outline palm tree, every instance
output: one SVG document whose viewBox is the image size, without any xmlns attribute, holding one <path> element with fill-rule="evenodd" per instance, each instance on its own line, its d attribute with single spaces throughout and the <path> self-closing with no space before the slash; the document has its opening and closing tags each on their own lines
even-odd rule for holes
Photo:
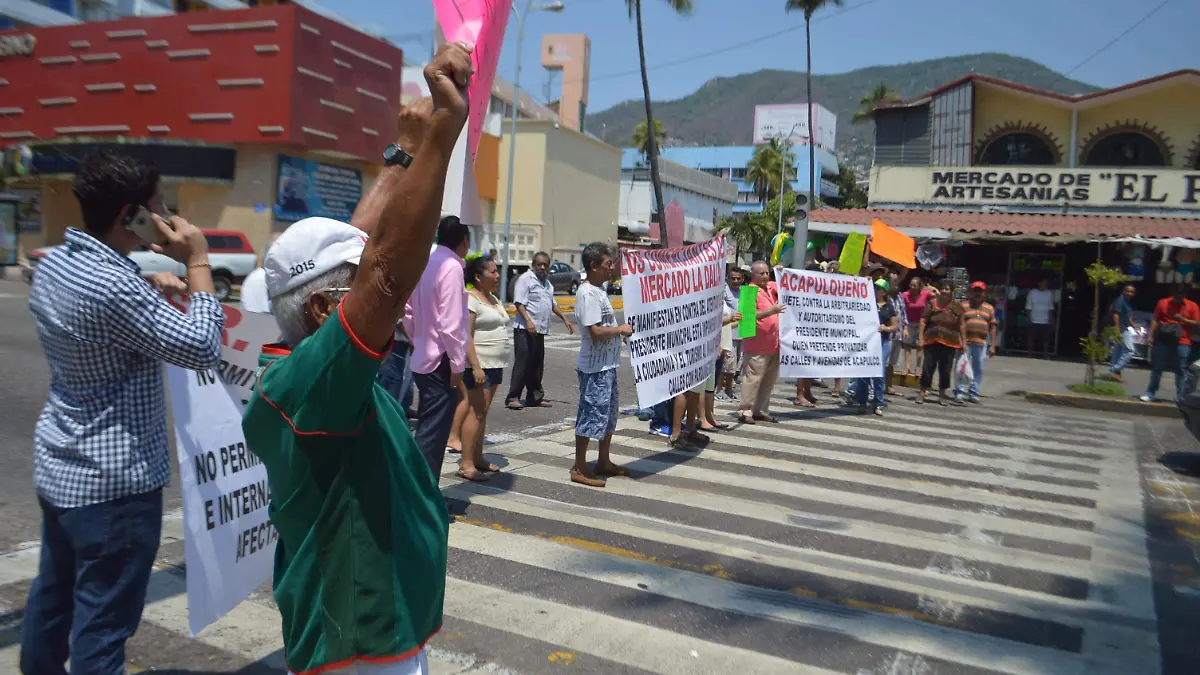
<svg viewBox="0 0 1200 675">
<path fill-rule="evenodd" d="M 719 218 L 714 228 L 714 234 L 724 234 L 735 246 L 735 256 L 740 265 L 742 250 L 758 253 L 766 250 L 775 231 L 774 225 L 760 214 L 739 213 L 729 216 Z"/>
<path fill-rule="evenodd" d="M 860 99 L 860 109 L 853 115 L 852 122 L 854 124 L 873 119 L 873 111 L 879 103 L 887 101 L 895 101 L 900 100 L 900 96 L 885 83 L 880 83 L 874 87 L 871 91 Z"/>
<path fill-rule="evenodd" d="M 758 146 L 753 156 L 746 166 L 745 182 L 754 186 L 754 190 L 760 201 L 764 203 L 776 195 L 789 189 L 791 180 L 795 180 L 795 154 L 786 143 L 778 139 L 771 139 L 769 143 Z M 781 177 L 785 179 L 781 185 Z"/>
<path fill-rule="evenodd" d="M 647 124 L 644 120 L 636 125 L 632 139 L 634 147 L 638 149 L 644 158 L 648 157 L 650 153 L 650 139 L 647 133 Z M 666 135 L 665 130 L 660 120 L 654 120 L 655 131 L 654 136 L 654 142 L 656 146 L 660 146 L 665 140 Z"/>
<path fill-rule="evenodd" d="M 657 141 L 656 136 L 658 128 L 654 121 L 646 65 L 641 4 L 641 0 L 626 0 L 629 16 L 636 20 L 639 54 L 647 128 L 655 128 L 656 134 L 648 134 L 648 155 L 656 207 L 660 224 L 660 246 L 667 247 L 667 230 L 665 226 L 665 211 L 658 165 Z M 665 0 L 675 12 L 681 14 L 689 14 L 693 8 L 693 0 Z"/>
<path fill-rule="evenodd" d="M 811 81 L 812 66 L 811 55 L 811 20 L 815 12 L 826 6 L 832 6 L 839 7 L 843 5 L 843 0 L 786 0 L 785 11 L 803 11 L 805 19 L 806 47 L 806 91 L 808 107 L 809 148 L 809 194 L 814 206 L 817 198 L 815 179 L 815 140 L 816 136 L 812 105 L 813 101 Z M 807 227 L 801 233 L 799 226 L 795 234 L 795 239 L 799 244 L 799 250 L 803 252 L 807 239 Z"/>
</svg>

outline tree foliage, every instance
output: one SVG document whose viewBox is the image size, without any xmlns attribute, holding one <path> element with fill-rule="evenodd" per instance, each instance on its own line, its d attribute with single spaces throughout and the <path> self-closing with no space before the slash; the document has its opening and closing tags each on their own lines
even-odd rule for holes
<svg viewBox="0 0 1200 675">
<path fill-rule="evenodd" d="M 847 164 L 842 163 L 838 178 L 839 196 L 842 202 L 841 208 L 866 208 L 868 204 L 868 196 L 865 190 L 860 186 L 854 169 Z"/>
<path fill-rule="evenodd" d="M 647 133 L 647 124 L 643 119 L 635 128 L 632 140 L 633 146 L 639 150 L 643 158 L 647 158 L 650 152 L 649 145 L 649 137 Z M 655 119 L 654 123 L 655 127 L 655 139 L 659 148 L 661 148 L 666 138 L 666 133 L 663 125 L 660 120 Z"/>
<path fill-rule="evenodd" d="M 775 235 L 775 226 L 761 213 L 740 213 L 719 218 L 713 231 L 717 234 L 724 234 L 735 247 L 737 258 L 740 263 L 742 252 L 760 253 L 765 252 L 770 244 L 771 237 Z"/>
<path fill-rule="evenodd" d="M 790 148 L 790 144 L 778 139 L 770 139 L 769 143 L 758 146 L 746 166 L 745 182 L 751 184 L 760 201 L 765 202 L 781 192 L 791 189 L 790 182 L 796 179 L 795 154 Z"/>
<path fill-rule="evenodd" d="M 1080 339 L 1081 346 L 1088 363 L 1085 375 L 1085 385 L 1091 387 L 1095 385 L 1096 377 L 1096 364 L 1107 360 L 1111 353 L 1111 344 L 1120 337 L 1114 326 L 1108 326 L 1103 330 L 1098 329 L 1101 311 L 1101 287 L 1111 288 L 1128 281 L 1129 277 L 1116 268 L 1106 266 L 1098 259 L 1084 270 L 1088 283 L 1093 286 L 1093 308 L 1091 320 L 1091 329 L 1088 335 Z"/>
<path fill-rule="evenodd" d="M 859 110 L 854 113 L 851 123 L 855 124 L 873 119 L 873 111 L 879 103 L 887 101 L 895 101 L 900 100 L 900 96 L 885 83 L 879 83 L 867 94 L 862 97 Z"/>
</svg>

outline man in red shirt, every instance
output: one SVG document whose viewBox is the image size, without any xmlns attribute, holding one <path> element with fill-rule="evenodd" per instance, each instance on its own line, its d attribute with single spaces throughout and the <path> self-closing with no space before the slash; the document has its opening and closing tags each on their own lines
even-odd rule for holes
<svg viewBox="0 0 1200 675">
<path fill-rule="evenodd" d="M 1139 399 L 1145 402 L 1154 402 L 1163 371 L 1170 367 L 1175 376 L 1177 400 L 1184 396 L 1184 376 L 1192 343 L 1191 334 L 1200 323 L 1200 306 L 1186 297 L 1189 289 L 1185 283 L 1175 286 L 1173 296 L 1160 300 L 1156 305 L 1146 342 L 1151 346 L 1151 362 L 1152 370 L 1147 392 Z"/>
</svg>

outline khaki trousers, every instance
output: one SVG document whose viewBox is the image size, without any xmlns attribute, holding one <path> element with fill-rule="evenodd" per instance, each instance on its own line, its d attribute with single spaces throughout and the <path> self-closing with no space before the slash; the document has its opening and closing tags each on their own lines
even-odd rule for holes
<svg viewBox="0 0 1200 675">
<path fill-rule="evenodd" d="M 749 411 L 754 414 L 765 414 L 769 412 L 770 397 L 779 376 L 779 353 L 767 355 L 748 354 L 744 356 L 745 373 L 742 384 L 742 398 L 740 408 L 742 412 Z"/>
</svg>

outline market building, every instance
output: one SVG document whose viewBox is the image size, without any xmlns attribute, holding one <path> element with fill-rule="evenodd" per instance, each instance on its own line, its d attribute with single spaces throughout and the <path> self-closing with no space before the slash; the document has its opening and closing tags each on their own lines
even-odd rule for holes
<svg viewBox="0 0 1200 675">
<path fill-rule="evenodd" d="M 9 189 L 23 199 L 19 244 L 25 250 L 61 242 L 66 227 L 81 224 L 77 203 L 71 193 L 71 181 L 81 159 L 93 150 L 111 146 L 147 157 L 159 165 L 167 188 L 167 206 L 201 227 L 244 232 L 257 246 L 270 233 L 306 216 L 319 215 L 348 220 L 362 194 L 382 165 L 381 151 L 391 139 L 400 105 L 402 54 L 399 48 L 293 3 L 249 9 L 187 13 L 4 31 L 0 38 L 28 46 L 0 57 L 0 147 L 6 148 Z"/>
<path fill-rule="evenodd" d="M 1200 71 L 1182 70 L 1113 88 L 1072 97 L 974 73 L 907 101 L 880 104 L 875 111 L 875 156 L 869 188 L 869 208 L 813 212 L 813 231 L 866 230 L 875 218 L 910 232 L 929 245 L 921 251 L 939 274 L 964 269 L 972 279 L 985 281 L 1004 315 L 1003 350 L 1019 353 L 1026 349 L 1025 296 L 1040 278 L 1048 280 L 1060 303 L 1054 333 L 1057 353 L 1078 353 L 1079 338 L 1089 333 L 1093 299 L 1083 268 L 1099 259 L 1131 276 L 1139 293 L 1134 308 L 1148 312 L 1175 282 L 1200 283 L 1194 264 L 1200 234 Z M 1104 307 L 1116 291 L 1105 291 Z"/>
</svg>

